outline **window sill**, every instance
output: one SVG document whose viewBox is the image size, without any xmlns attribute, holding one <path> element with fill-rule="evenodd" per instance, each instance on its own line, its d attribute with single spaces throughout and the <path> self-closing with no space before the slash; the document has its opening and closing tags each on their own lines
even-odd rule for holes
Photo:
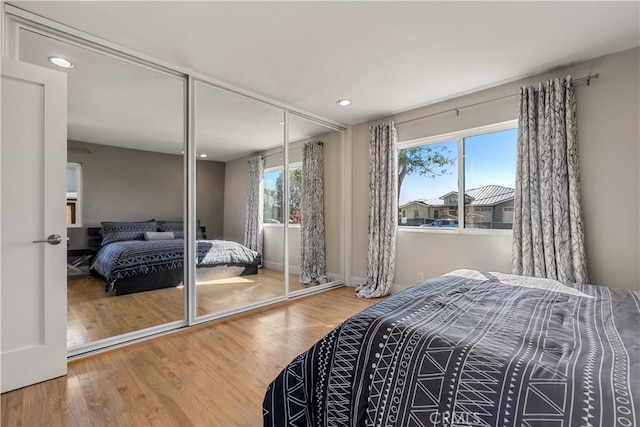
<svg viewBox="0 0 640 427">
<path fill-rule="evenodd" d="M 416 233 L 433 234 L 467 235 L 496 236 L 512 236 L 512 230 L 490 229 L 473 229 L 451 228 L 437 228 L 415 227 L 398 226 L 398 232 Z"/>
<path fill-rule="evenodd" d="M 286 224 L 279 223 L 281 224 L 268 223 L 264 223 L 263 226 L 263 228 L 284 228 L 284 225 Z M 291 228 L 300 228 L 300 224 L 288 224 L 288 227 Z"/>
</svg>

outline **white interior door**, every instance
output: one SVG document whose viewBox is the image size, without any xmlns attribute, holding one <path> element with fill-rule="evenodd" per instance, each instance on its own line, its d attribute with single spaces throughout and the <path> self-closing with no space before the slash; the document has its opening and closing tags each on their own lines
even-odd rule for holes
<svg viewBox="0 0 640 427">
<path fill-rule="evenodd" d="M 67 86 L 65 73 L 29 64 L 1 58 L 1 87 L 0 196 L 1 210 L 0 233 L 0 297 L 1 301 L 0 384 L 3 392 L 66 374 L 67 365 L 66 336 L 66 221 L 65 212 L 66 186 Z M 35 242 L 53 235 L 49 242 Z"/>
</svg>

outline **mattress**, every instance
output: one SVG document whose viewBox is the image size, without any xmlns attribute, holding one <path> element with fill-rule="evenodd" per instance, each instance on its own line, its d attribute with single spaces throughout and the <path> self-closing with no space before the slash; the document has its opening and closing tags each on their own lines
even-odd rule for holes
<svg viewBox="0 0 640 427">
<path fill-rule="evenodd" d="M 264 425 L 368 426 L 634 426 L 639 424 L 640 392 L 640 296 L 638 292 L 612 290 L 602 286 L 582 285 L 571 288 L 551 280 L 465 270 L 459 270 L 412 287 L 377 304 L 350 318 L 290 363 L 268 387 L 263 403 Z"/>
<path fill-rule="evenodd" d="M 110 292 L 114 287 L 116 282 L 121 279 L 181 268 L 184 262 L 184 242 L 181 238 L 173 240 L 138 240 L 113 242 L 102 247 L 96 256 L 90 269 L 106 279 L 106 291 Z M 201 240 L 197 242 L 196 262 L 197 266 L 215 266 L 229 264 L 244 264 L 257 266 L 261 264 L 261 257 L 259 253 L 235 242 L 220 240 Z"/>
</svg>

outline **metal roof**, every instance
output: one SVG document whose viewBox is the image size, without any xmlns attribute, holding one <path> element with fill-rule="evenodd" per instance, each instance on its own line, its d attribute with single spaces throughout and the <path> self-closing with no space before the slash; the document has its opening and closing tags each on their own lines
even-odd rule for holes
<svg viewBox="0 0 640 427">
<path fill-rule="evenodd" d="M 495 205 L 513 199 L 515 195 L 515 189 L 496 185 L 489 185 L 473 189 L 467 190 L 465 195 L 472 198 L 471 206 L 477 206 L 481 205 L 485 206 Z"/>
<path fill-rule="evenodd" d="M 499 204 L 513 199 L 515 195 L 515 189 L 496 185 L 489 185 L 465 191 L 466 193 L 466 197 L 471 199 L 471 202 L 466 204 L 469 206 L 490 206 Z M 418 203 L 426 206 L 439 207 L 444 205 L 444 197 L 453 194 L 457 194 L 457 192 L 453 191 L 445 194 L 438 199 L 420 199 L 408 202 L 399 207 L 402 208 L 414 203 Z"/>
</svg>

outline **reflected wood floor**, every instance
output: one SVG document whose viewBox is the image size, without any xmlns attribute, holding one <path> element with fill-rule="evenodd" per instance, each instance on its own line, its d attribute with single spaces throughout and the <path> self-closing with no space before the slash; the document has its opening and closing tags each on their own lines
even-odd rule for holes
<svg viewBox="0 0 640 427">
<path fill-rule="evenodd" d="M 169 288 L 118 296 L 104 293 L 105 284 L 104 280 L 80 277 L 68 279 L 67 346 L 72 347 L 102 339 L 163 324 L 173 321 L 184 319 L 184 287 Z M 261 268 L 257 274 L 197 283 L 197 310 L 198 316 L 237 308 L 268 299 L 284 295 L 283 272 Z M 290 291 L 306 289 L 298 280 L 298 276 L 290 275 Z"/>
<path fill-rule="evenodd" d="M 380 300 L 366 300 L 355 297 L 354 288 L 343 287 L 337 289 L 293 300 L 192 328 L 70 363 L 67 376 L 6 393 L 1 396 L 1 426 L 8 426 L 253 426 L 262 426 L 261 404 L 267 386 L 290 361 L 347 318 Z"/>
</svg>

